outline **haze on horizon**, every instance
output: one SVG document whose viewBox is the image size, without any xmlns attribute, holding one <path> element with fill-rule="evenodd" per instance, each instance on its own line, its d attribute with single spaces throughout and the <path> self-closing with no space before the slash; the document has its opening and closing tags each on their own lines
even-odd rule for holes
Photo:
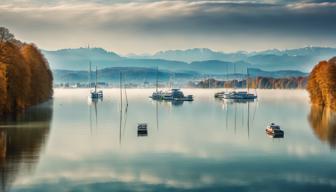
<svg viewBox="0 0 336 192">
<path fill-rule="evenodd" d="M 229 52 L 240 50 L 249 51 L 255 51 L 276 48 L 280 49 L 304 47 L 309 45 L 318 46 L 328 46 L 335 47 L 336 41 L 336 0 L 327 1 L 319 0 L 271 0 L 237 1 L 190 0 L 174 1 L 142 0 L 134 1 L 108 0 L 91 0 L 87 1 L 75 0 L 66 1 L 62 0 L 1 0 L 0 5 L 0 24 L 10 29 L 18 38 L 28 42 L 35 42 L 40 48 L 51 50 L 66 48 L 84 47 L 89 44 L 95 47 L 100 47 L 123 54 L 134 53 L 152 53 L 163 50 L 202 47 Z"/>
</svg>

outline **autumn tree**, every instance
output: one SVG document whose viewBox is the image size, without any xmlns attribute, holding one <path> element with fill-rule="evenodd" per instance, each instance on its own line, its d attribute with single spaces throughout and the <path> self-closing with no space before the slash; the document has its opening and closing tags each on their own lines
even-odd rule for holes
<svg viewBox="0 0 336 192">
<path fill-rule="evenodd" d="M 310 97 L 312 104 L 319 105 L 323 107 L 327 107 L 336 110 L 336 56 L 328 61 L 322 61 L 314 67 L 312 71 L 309 76 L 307 88 L 310 94 Z"/>
<path fill-rule="evenodd" d="M 6 29 L 0 27 L 0 101 L 0 115 L 3 115 L 9 112 L 15 112 L 20 111 L 32 105 L 37 104 L 46 100 L 52 96 L 52 75 L 48 63 L 39 50 L 34 45 L 22 43 L 14 38 L 14 36 Z"/>
<path fill-rule="evenodd" d="M 10 33 L 8 29 L 3 27 L 0 27 L 0 43 L 7 42 L 5 41 L 10 41 L 14 39 L 14 35 L 11 33 Z"/>
</svg>

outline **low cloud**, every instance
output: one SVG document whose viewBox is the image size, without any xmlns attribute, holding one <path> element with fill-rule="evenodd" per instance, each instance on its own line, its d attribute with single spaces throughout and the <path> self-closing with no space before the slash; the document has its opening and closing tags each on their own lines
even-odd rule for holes
<svg viewBox="0 0 336 192">
<path fill-rule="evenodd" d="M 77 0 L 71 1 L 52 1 L 48 4 L 31 1 L 17 1 L 0 3 L 0 22 L 11 29 L 22 38 L 42 44 L 42 47 L 51 48 L 74 47 L 92 42 L 110 49 L 119 50 L 123 52 L 146 52 L 170 48 L 186 48 L 195 46 L 219 49 L 229 49 L 228 43 L 237 42 L 233 49 L 243 49 L 248 50 L 278 47 L 292 47 L 310 44 L 331 45 L 335 42 L 335 38 L 336 2 L 296 1 L 290 3 L 283 1 L 147 1 L 123 2 L 117 1 L 113 3 L 102 1 L 93 1 L 82 3 Z M 53 37 L 66 40 L 62 47 Z M 164 43 L 166 45 L 159 45 L 154 42 Z M 258 44 L 254 48 L 252 44 Z"/>
</svg>

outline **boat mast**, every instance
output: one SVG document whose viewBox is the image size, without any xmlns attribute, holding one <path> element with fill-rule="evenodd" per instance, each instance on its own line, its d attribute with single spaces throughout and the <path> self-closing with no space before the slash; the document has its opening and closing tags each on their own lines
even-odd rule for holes
<svg viewBox="0 0 336 192">
<path fill-rule="evenodd" d="M 228 75 L 229 77 L 228 72 L 228 64 L 226 64 L 226 80 L 224 82 L 224 86 L 226 93 L 227 91 L 227 85 L 225 85 L 225 82 L 229 81 L 228 80 Z"/>
<path fill-rule="evenodd" d="M 248 66 L 247 69 L 247 77 L 246 82 L 247 92 L 249 92 L 249 77 Z"/>
<path fill-rule="evenodd" d="M 208 75 L 208 88 L 210 88 L 210 75 Z"/>
<path fill-rule="evenodd" d="M 91 61 L 89 61 L 89 87 L 91 90 Z"/>
<path fill-rule="evenodd" d="M 156 94 L 158 91 L 158 66 L 157 64 L 156 77 Z"/>
<path fill-rule="evenodd" d="M 95 87 L 95 91 L 96 93 L 97 85 L 97 73 L 98 75 L 97 69 L 97 65 L 96 67 L 96 76 Z"/>
<path fill-rule="evenodd" d="M 236 64 L 234 64 L 234 92 L 236 89 L 236 77 L 235 79 L 236 71 Z"/>
<path fill-rule="evenodd" d="M 122 107 L 122 72 L 120 72 L 120 95 L 121 109 Z"/>
</svg>

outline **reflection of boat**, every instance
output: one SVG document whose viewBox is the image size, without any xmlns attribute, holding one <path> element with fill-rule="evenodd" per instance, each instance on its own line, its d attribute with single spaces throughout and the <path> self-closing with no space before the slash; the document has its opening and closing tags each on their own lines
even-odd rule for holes
<svg viewBox="0 0 336 192">
<path fill-rule="evenodd" d="M 283 135 L 279 134 L 271 134 L 267 133 L 267 135 L 271 138 L 282 138 L 285 136 L 282 134 Z"/>
<path fill-rule="evenodd" d="M 103 97 L 99 97 L 97 98 L 93 98 L 89 99 L 88 103 L 89 105 L 98 103 L 99 101 L 103 101 Z"/>
<path fill-rule="evenodd" d="M 183 105 L 184 101 L 182 100 L 173 100 L 171 101 L 172 105 L 177 106 Z"/>
<path fill-rule="evenodd" d="M 145 123 L 139 123 L 138 126 L 138 131 L 137 129 L 138 136 L 147 136 L 148 133 L 147 128 L 147 124 Z"/>
<path fill-rule="evenodd" d="M 224 103 L 228 104 L 239 103 L 243 103 L 241 104 L 248 103 L 254 102 L 254 99 L 224 99 Z"/>
<path fill-rule="evenodd" d="M 280 126 L 273 123 L 271 123 L 268 127 L 267 125 L 266 132 L 267 134 L 273 136 L 273 138 L 277 138 L 281 137 L 281 139 L 284 135 L 284 131 L 280 129 Z"/>
</svg>

